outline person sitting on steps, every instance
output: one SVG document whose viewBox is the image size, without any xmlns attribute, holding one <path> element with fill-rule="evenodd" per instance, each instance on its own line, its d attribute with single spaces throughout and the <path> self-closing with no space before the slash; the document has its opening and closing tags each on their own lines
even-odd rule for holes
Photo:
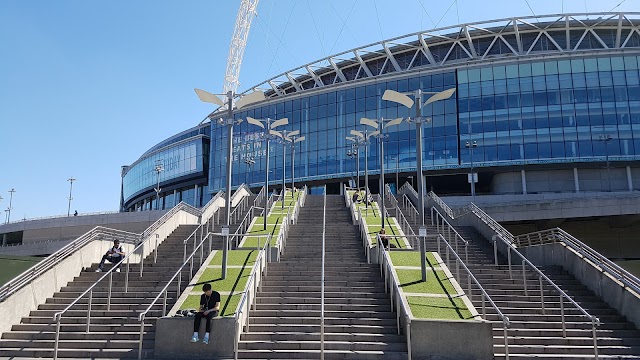
<svg viewBox="0 0 640 360">
<path fill-rule="evenodd" d="M 119 240 L 116 239 L 113 246 L 107 252 L 103 257 L 96 272 L 102 272 L 105 261 L 109 261 L 111 263 L 116 264 L 116 272 L 120 272 L 120 262 L 124 259 L 125 254 L 120 244 Z"/>
<path fill-rule="evenodd" d="M 385 228 L 381 228 L 378 234 L 382 245 L 385 248 L 389 248 L 389 242 L 388 238 L 386 234 Z"/>
<path fill-rule="evenodd" d="M 355 191 L 352 196 L 352 202 L 356 204 L 359 202 L 359 191 Z"/>
<path fill-rule="evenodd" d="M 201 295 L 199 312 L 195 315 L 194 324 L 194 333 L 191 342 L 195 343 L 199 341 L 199 330 L 201 321 L 204 317 L 206 320 L 206 331 L 203 340 L 203 344 L 208 344 L 211 327 L 211 319 L 218 315 L 220 303 L 220 295 L 217 291 L 213 291 L 211 285 L 207 283 L 203 285 L 202 291 L 205 293 Z"/>
</svg>

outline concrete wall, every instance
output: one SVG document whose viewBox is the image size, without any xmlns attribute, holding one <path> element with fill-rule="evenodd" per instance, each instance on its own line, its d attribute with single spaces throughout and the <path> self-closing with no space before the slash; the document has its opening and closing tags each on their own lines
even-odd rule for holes
<svg viewBox="0 0 640 360">
<path fill-rule="evenodd" d="M 558 243 L 538 246 L 524 247 L 519 249 L 529 260 L 537 266 L 546 266 L 551 265 L 562 266 L 566 271 L 570 273 L 579 281 L 586 286 L 609 305 L 617 310 L 630 321 L 634 323 L 637 328 L 640 329 L 640 295 L 632 291 L 627 288 L 623 288 L 621 283 L 607 274 L 603 272 L 591 262 L 586 260 L 572 249 L 568 248 L 562 244 Z"/>
<path fill-rule="evenodd" d="M 98 262 L 111 244 L 109 241 L 95 240 L 77 251 L 38 277 L 33 281 L 20 289 L 4 301 L 0 303 L 0 334 L 10 330 L 13 324 L 19 324 L 22 318 L 28 316 L 31 311 L 37 309 L 38 305 L 43 303 L 54 294 L 80 274 L 83 269 L 90 266 L 94 263 Z"/>
<path fill-rule="evenodd" d="M 141 233 L 161 217 L 167 211 L 144 211 L 140 212 L 115 213 L 80 216 L 63 217 L 24 221 L 0 225 L 0 234 L 23 231 L 22 243 L 29 246 L 19 250 L 15 246 L 5 247 L 0 247 L 0 253 L 15 255 L 47 255 L 58 250 L 67 243 L 73 240 L 97 226 L 102 226 L 115 229 L 137 233 Z M 52 242 L 44 246 L 32 246 L 44 242 Z"/>
<path fill-rule="evenodd" d="M 441 320 L 412 319 L 410 328 L 411 334 L 411 349 L 412 359 L 463 360 L 488 360 L 494 358 L 493 346 L 492 323 L 487 321 Z"/>
<path fill-rule="evenodd" d="M 80 274 L 83 269 L 99 262 L 103 255 L 112 244 L 110 241 L 95 240 L 82 247 L 17 291 L 0 304 L 0 333 L 10 330 L 12 325 L 20 323 L 22 317 L 28 316 L 29 312 L 36 309 L 55 293 Z M 179 211 L 149 236 L 148 246 L 143 246 L 130 257 L 130 263 L 139 262 L 142 257 L 146 257 L 154 250 L 155 246 L 160 244 L 181 224 L 198 224 L 198 217 L 183 211 Z M 123 247 L 126 253 L 130 253 L 135 245 L 125 243 Z M 157 242 L 155 233 L 159 235 Z"/>
<path fill-rule="evenodd" d="M 190 343 L 190 339 L 193 334 L 193 326 L 194 318 L 186 318 L 182 317 L 176 318 L 164 317 L 158 319 L 156 323 L 155 336 L 156 336 L 154 354 L 155 358 L 174 359 L 229 359 L 234 357 L 234 352 L 236 328 L 236 322 L 234 317 L 220 317 L 212 319 L 211 326 L 210 341 L 208 345 Z M 204 336 L 206 320 L 202 320 L 200 328 L 200 340 Z"/>
</svg>

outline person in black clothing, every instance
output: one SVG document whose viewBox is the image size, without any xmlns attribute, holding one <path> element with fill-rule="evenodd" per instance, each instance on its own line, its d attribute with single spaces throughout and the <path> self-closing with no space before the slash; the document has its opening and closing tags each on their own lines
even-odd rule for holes
<svg viewBox="0 0 640 360">
<path fill-rule="evenodd" d="M 124 259 L 125 254 L 120 244 L 119 240 L 114 240 L 114 245 L 107 252 L 103 257 L 96 272 L 102 272 L 105 261 L 108 261 L 114 264 L 116 268 L 115 272 L 120 272 L 120 262 Z"/>
<path fill-rule="evenodd" d="M 359 191 L 355 191 L 352 196 L 352 202 L 357 204 L 359 201 Z"/>
<path fill-rule="evenodd" d="M 199 341 L 199 329 L 202 318 L 206 318 L 206 332 L 203 341 L 204 344 L 208 344 L 211 327 L 210 323 L 212 318 L 218 315 L 220 303 L 220 294 L 217 292 L 212 290 L 211 284 L 203 284 L 203 290 L 204 294 L 201 295 L 199 312 L 195 315 L 194 324 L 194 333 L 191 342 L 195 343 Z"/>
</svg>

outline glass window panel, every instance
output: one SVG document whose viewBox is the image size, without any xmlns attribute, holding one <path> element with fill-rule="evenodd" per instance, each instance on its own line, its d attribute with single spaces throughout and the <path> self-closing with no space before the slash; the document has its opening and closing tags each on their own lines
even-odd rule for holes
<svg viewBox="0 0 640 360">
<path fill-rule="evenodd" d="M 610 59 L 611 61 L 611 69 L 614 70 L 624 70 L 624 62 L 623 58 L 619 57 L 614 57 Z"/>
<path fill-rule="evenodd" d="M 494 80 L 503 79 L 507 78 L 506 77 L 506 71 L 505 66 L 497 66 L 493 68 L 493 72 Z"/>
<path fill-rule="evenodd" d="M 637 61 L 636 57 L 630 56 L 625 56 L 624 59 L 625 69 L 628 70 L 637 70 L 638 68 Z"/>
<path fill-rule="evenodd" d="M 535 63 L 531 64 L 532 68 L 532 76 L 540 76 L 545 74 L 545 64 L 540 62 L 539 63 Z"/>
<path fill-rule="evenodd" d="M 531 70 L 531 65 L 530 63 L 526 63 L 524 64 L 519 64 L 519 71 L 520 77 L 527 77 L 532 75 Z"/>
<path fill-rule="evenodd" d="M 515 78 L 519 77 L 518 66 L 519 65 L 507 65 L 506 68 L 506 74 L 507 78 Z"/>
<path fill-rule="evenodd" d="M 481 69 L 481 81 L 486 81 L 493 80 L 493 72 L 491 67 L 486 67 Z"/>
<path fill-rule="evenodd" d="M 548 61 L 544 63 L 545 67 L 545 74 L 548 75 L 558 74 L 558 62 L 554 61 Z"/>
<path fill-rule="evenodd" d="M 572 73 L 581 73 L 585 71 L 584 68 L 584 61 L 581 59 L 572 59 L 571 62 Z"/>
<path fill-rule="evenodd" d="M 585 72 L 597 72 L 598 70 L 598 66 L 597 59 L 584 59 L 584 66 Z"/>
</svg>

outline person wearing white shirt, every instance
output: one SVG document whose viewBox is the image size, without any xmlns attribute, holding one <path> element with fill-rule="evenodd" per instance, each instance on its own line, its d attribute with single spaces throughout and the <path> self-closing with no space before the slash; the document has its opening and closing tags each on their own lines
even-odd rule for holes
<svg viewBox="0 0 640 360">
<path fill-rule="evenodd" d="M 111 263 L 116 264 L 116 272 L 120 272 L 120 262 L 124 259 L 125 254 L 120 244 L 119 240 L 114 240 L 114 244 L 107 252 L 103 257 L 96 272 L 102 272 L 105 261 L 109 261 Z"/>
</svg>

